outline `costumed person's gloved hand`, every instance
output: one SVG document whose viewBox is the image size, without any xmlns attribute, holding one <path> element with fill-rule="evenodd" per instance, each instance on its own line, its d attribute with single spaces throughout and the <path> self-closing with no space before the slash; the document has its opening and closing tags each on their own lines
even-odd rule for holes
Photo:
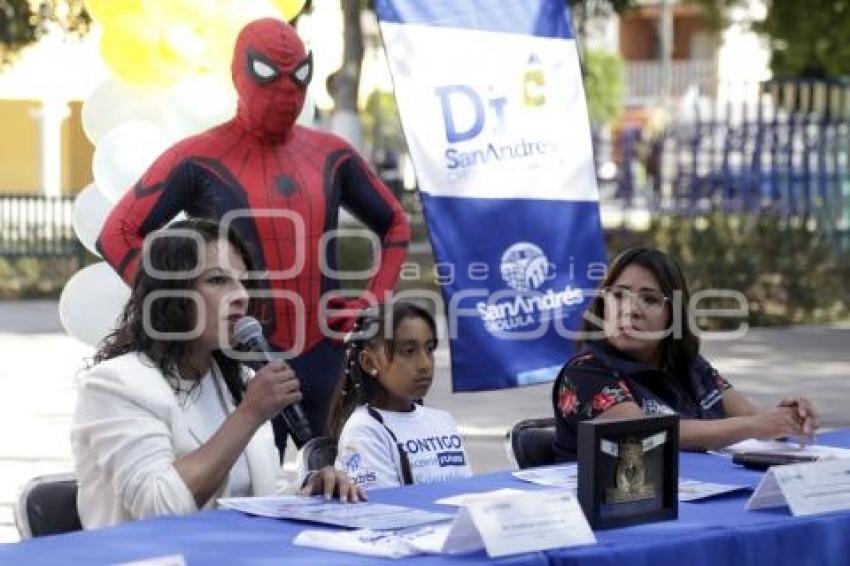
<svg viewBox="0 0 850 566">
<path fill-rule="evenodd" d="M 349 333 L 363 310 L 373 305 L 373 302 L 364 297 L 354 298 L 349 298 L 342 296 L 335 296 L 328 299 L 325 312 L 327 325 L 329 329 L 337 333 L 335 336 L 329 337 L 336 347 L 343 344 L 345 335 Z"/>
</svg>

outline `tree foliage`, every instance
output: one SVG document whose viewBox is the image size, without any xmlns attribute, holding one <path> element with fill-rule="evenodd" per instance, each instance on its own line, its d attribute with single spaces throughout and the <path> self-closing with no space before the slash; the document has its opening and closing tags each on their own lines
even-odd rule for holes
<svg viewBox="0 0 850 566">
<path fill-rule="evenodd" d="M 622 62 L 618 55 L 605 51 L 591 50 L 586 53 L 584 69 L 584 80 L 589 118 L 592 124 L 603 124 L 617 118 L 622 109 L 622 100 L 624 88 Z"/>
<path fill-rule="evenodd" d="M 373 153 L 380 150 L 396 150 L 405 146 L 405 141 L 397 108 L 394 95 L 392 93 L 375 90 L 369 95 L 366 104 L 365 111 L 360 114 L 364 130 L 364 140 Z"/>
<path fill-rule="evenodd" d="M 770 68 L 776 77 L 834 78 L 850 75 L 850 0 L 808 0 L 804 2 L 793 2 L 785 0 L 766 0 L 768 9 L 766 18 L 755 26 L 758 31 L 766 35 L 770 42 L 771 52 Z"/>
<path fill-rule="evenodd" d="M 578 9 L 589 15 L 604 13 L 604 11 L 612 10 L 615 12 L 620 13 L 632 7 L 636 4 L 637 0 L 567 0 L 567 5 L 573 10 Z"/>
<path fill-rule="evenodd" d="M 609 18 L 614 14 L 620 14 L 631 8 L 635 5 L 637 0 L 566 0 L 566 4 L 570 12 L 575 34 L 579 41 L 579 49 L 585 44 L 588 36 L 588 24 L 593 20 L 604 20 Z"/>
<path fill-rule="evenodd" d="M 21 49 L 35 42 L 48 28 L 51 23 L 57 25 L 67 33 L 83 34 L 88 32 L 91 23 L 91 19 L 85 9 L 83 0 L 0 0 L 0 66 L 10 63 Z"/>
<path fill-rule="evenodd" d="M 746 0 L 685 0 L 689 3 L 700 6 L 708 23 L 710 28 L 718 32 L 729 24 L 728 17 L 729 11 L 733 8 L 744 4 Z"/>
<path fill-rule="evenodd" d="M 32 24 L 36 17 L 26 0 L 0 0 L 0 64 L 8 63 L 13 53 L 36 40 L 36 27 Z"/>
</svg>

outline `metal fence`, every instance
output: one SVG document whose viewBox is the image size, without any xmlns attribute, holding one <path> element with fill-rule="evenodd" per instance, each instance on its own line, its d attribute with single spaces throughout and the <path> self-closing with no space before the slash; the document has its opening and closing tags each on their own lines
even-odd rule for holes
<svg viewBox="0 0 850 566">
<path fill-rule="evenodd" d="M 664 65 L 657 61 L 626 61 L 623 67 L 625 90 L 625 99 L 627 104 L 652 104 L 658 102 L 661 95 L 660 90 L 664 76 Z M 715 60 L 703 60 L 674 61 L 670 63 L 670 96 L 681 97 L 690 87 L 696 87 L 705 92 L 711 91 L 717 83 L 717 67 Z"/>
<path fill-rule="evenodd" d="M 663 131 L 651 137 L 638 129 L 626 129 L 613 139 L 596 135 L 595 144 L 599 171 L 616 171 L 615 175 L 599 178 L 603 203 L 615 204 L 624 209 L 643 209 L 655 214 L 695 215 L 717 210 L 754 215 L 770 215 L 785 220 L 803 223 L 829 234 L 847 246 L 850 241 L 850 86 L 839 84 L 809 83 L 773 84 L 764 87 L 754 103 L 696 103 L 686 117 L 680 116 Z"/>
<path fill-rule="evenodd" d="M 74 197 L 52 197 L 33 195 L 0 195 L 0 256 L 69 256 L 82 254 L 82 246 L 77 239 L 73 227 Z"/>
<path fill-rule="evenodd" d="M 740 102 L 696 100 L 693 107 L 681 113 L 661 132 L 651 136 L 638 129 L 626 129 L 614 137 L 596 134 L 593 138 L 602 204 L 605 209 L 642 215 L 697 215 L 718 210 L 732 214 L 767 215 L 808 226 L 829 236 L 850 250 L 850 84 L 799 81 L 759 84 L 754 98 Z M 73 197 L 48 197 L 28 195 L 0 195 L 0 256 L 64 256 L 84 253 L 73 230 Z M 413 218 L 421 220 L 421 209 L 411 204 L 419 199 L 405 198 Z"/>
</svg>

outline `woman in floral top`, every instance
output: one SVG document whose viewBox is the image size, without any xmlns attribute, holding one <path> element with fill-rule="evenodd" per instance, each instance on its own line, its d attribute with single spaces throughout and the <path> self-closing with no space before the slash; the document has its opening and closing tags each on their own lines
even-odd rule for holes
<svg viewBox="0 0 850 566">
<path fill-rule="evenodd" d="M 805 397 L 789 397 L 781 400 L 773 409 L 761 410 L 734 389 L 699 353 L 699 339 L 692 331 L 694 325 L 688 310 L 690 296 L 682 271 L 671 257 L 655 249 L 635 248 L 624 252 L 614 260 L 605 279 L 585 316 L 583 341 L 579 343 L 579 353 L 563 367 L 554 385 L 552 398 L 556 421 L 556 452 L 560 460 L 575 459 L 577 423 L 582 420 L 609 418 L 632 418 L 650 414 L 678 414 L 680 418 L 680 447 L 692 450 L 716 449 L 747 438 L 770 439 L 791 435 L 812 436 L 819 425 L 818 412 Z"/>
</svg>

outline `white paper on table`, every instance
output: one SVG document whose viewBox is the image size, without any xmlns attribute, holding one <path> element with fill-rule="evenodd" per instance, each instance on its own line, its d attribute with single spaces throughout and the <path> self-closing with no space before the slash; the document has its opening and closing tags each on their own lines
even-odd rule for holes
<svg viewBox="0 0 850 566">
<path fill-rule="evenodd" d="M 776 455 L 807 456 L 816 456 L 818 460 L 839 459 L 850 459 L 850 449 L 841 448 L 817 444 L 803 445 L 793 441 L 764 441 L 753 439 L 749 439 L 731 445 L 721 449 L 718 453 L 733 454 L 748 452 Z"/>
<path fill-rule="evenodd" d="M 502 489 L 485 492 L 465 493 L 439 499 L 434 502 L 438 504 L 456 506 L 465 506 L 479 499 L 503 495 L 516 495 L 526 493 L 526 491 L 509 488 Z"/>
<path fill-rule="evenodd" d="M 335 551 L 390 558 L 399 558 L 421 554 L 457 554 L 476 551 L 484 547 L 481 539 L 471 522 L 467 526 L 464 520 L 459 525 L 457 521 L 411 527 L 397 530 L 378 531 L 369 529 L 360 529 L 351 531 L 307 530 L 300 532 L 293 540 L 292 544 Z"/>
<path fill-rule="evenodd" d="M 513 476 L 521 480 L 540 485 L 563 488 L 577 488 L 578 475 L 577 464 L 573 463 L 563 465 L 528 469 L 512 472 Z"/>
<path fill-rule="evenodd" d="M 424 553 L 421 549 L 417 548 L 410 543 L 408 539 L 415 539 L 417 532 L 412 532 L 409 537 L 405 537 L 401 532 L 391 531 L 377 531 L 369 529 L 359 529 L 350 531 L 316 530 L 303 530 L 293 539 L 293 544 L 327 550 L 390 558 L 399 558 Z M 433 537 L 437 527 L 447 529 L 451 524 L 443 525 L 430 525 L 411 528 L 411 530 L 418 531 L 422 537 Z M 441 540 L 445 538 L 444 533 Z"/>
<path fill-rule="evenodd" d="M 265 497 L 246 497 L 219 499 L 218 503 L 221 507 L 259 516 L 300 520 L 352 528 L 383 530 L 384 529 L 395 529 L 450 520 L 454 518 L 453 514 L 437 513 L 407 507 L 369 502 L 353 503 L 345 503 L 334 500 L 326 500 L 321 496 L 269 496 Z"/>
<path fill-rule="evenodd" d="M 421 553 L 438 554 L 438 553 L 457 554 L 476 551 L 484 547 L 476 530 L 461 532 L 457 530 L 457 518 L 455 521 L 405 529 L 400 534 L 406 543 Z"/>
<path fill-rule="evenodd" d="M 513 476 L 521 480 L 540 485 L 569 489 L 576 493 L 578 481 L 576 464 L 568 464 L 566 465 L 529 469 L 512 472 Z M 750 489 L 751 486 L 718 484 L 686 479 L 679 479 L 679 501 L 694 501 L 737 490 Z M 443 503 L 444 499 L 436 502 Z"/>
<path fill-rule="evenodd" d="M 114 566 L 186 566 L 186 562 L 184 556 L 181 554 L 171 554 L 173 555 L 168 555 L 150 558 L 137 561 L 119 563 Z"/>
<path fill-rule="evenodd" d="M 687 502 L 700 500 L 735 491 L 751 489 L 750 486 L 742 485 L 720 484 L 680 478 L 678 486 L 678 500 L 682 502 Z"/>
<path fill-rule="evenodd" d="M 218 506 L 222 508 L 235 510 L 254 515 L 275 518 L 283 518 L 290 508 L 300 506 L 310 506 L 315 505 L 314 497 L 300 496 L 291 495 L 293 496 L 267 496 L 245 497 L 219 498 L 217 501 Z"/>
<path fill-rule="evenodd" d="M 841 459 L 775 466 L 768 469 L 759 485 L 747 503 L 746 508 L 751 510 L 788 505 L 793 516 L 803 516 L 850 509 L 850 461 Z"/>
</svg>

